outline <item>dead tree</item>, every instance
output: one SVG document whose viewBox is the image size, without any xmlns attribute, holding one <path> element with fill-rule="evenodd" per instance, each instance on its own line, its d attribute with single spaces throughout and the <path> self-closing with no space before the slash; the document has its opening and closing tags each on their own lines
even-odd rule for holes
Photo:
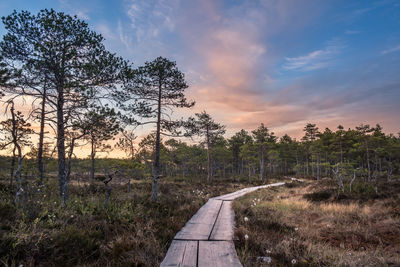
<svg viewBox="0 0 400 267">
<path fill-rule="evenodd" d="M 352 180 L 350 181 L 349 188 L 351 194 L 352 191 L 352 186 L 356 178 L 356 172 L 354 171 Z"/>
<path fill-rule="evenodd" d="M 106 188 L 105 200 L 103 206 L 104 211 L 108 206 L 108 205 L 112 190 L 112 188 L 109 184 L 113 178 L 113 176 L 119 171 L 115 171 L 115 172 L 110 174 L 107 169 L 105 169 L 104 174 L 105 174 L 105 178 L 103 181 L 104 184 Z"/>
<path fill-rule="evenodd" d="M 344 187 L 342 174 L 340 169 L 339 166 L 336 166 L 336 168 L 333 168 L 333 172 L 336 178 L 339 188 L 340 189 L 344 192 Z"/>
<path fill-rule="evenodd" d="M 10 103 L 11 107 L 10 110 L 11 114 L 12 128 L 12 141 L 14 145 L 14 149 L 16 148 L 17 152 L 18 164 L 17 170 L 15 171 L 14 176 L 17 186 L 17 190 L 16 194 L 15 199 L 16 204 L 18 204 L 20 200 L 20 197 L 23 191 L 22 184 L 21 175 L 23 158 L 22 155 L 22 150 L 20 145 L 18 141 L 18 129 L 16 116 L 15 114 L 14 103 L 12 100 Z"/>
</svg>

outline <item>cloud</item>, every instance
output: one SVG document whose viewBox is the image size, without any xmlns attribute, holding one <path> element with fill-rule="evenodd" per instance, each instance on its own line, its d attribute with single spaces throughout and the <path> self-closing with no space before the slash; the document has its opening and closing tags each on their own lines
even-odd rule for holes
<svg viewBox="0 0 400 267">
<path fill-rule="evenodd" d="M 268 106 L 264 107 L 262 111 L 252 112 L 247 112 L 242 115 L 237 116 L 233 121 L 233 127 L 238 128 L 243 127 L 249 129 L 254 129 L 261 123 L 263 123 L 269 127 L 275 127 L 293 123 L 306 118 L 309 116 L 309 110 L 303 107 L 288 105 L 282 105 L 278 106 Z"/>
<path fill-rule="evenodd" d="M 116 37 L 115 35 L 107 25 L 108 24 L 101 23 L 96 25 L 96 30 L 101 33 L 100 34 L 107 39 L 116 39 Z M 119 25 L 118 27 L 120 27 L 119 32 L 122 32 L 122 26 Z"/>
<path fill-rule="evenodd" d="M 75 13 L 77 17 L 83 20 L 90 20 L 90 18 L 88 14 L 81 10 L 76 10 Z"/>
<path fill-rule="evenodd" d="M 124 32 L 121 21 L 119 20 L 118 22 L 117 31 L 119 38 L 121 42 L 125 47 L 128 50 L 132 49 L 132 39 L 126 34 Z"/>
<path fill-rule="evenodd" d="M 296 57 L 285 57 L 285 63 L 282 68 L 286 70 L 301 71 L 309 71 L 329 67 L 332 63 L 332 61 L 337 54 L 339 54 L 343 47 L 343 45 L 339 44 L 329 44 L 325 48 L 311 52 L 305 55 Z"/>
<path fill-rule="evenodd" d="M 130 26 L 133 30 L 135 34 L 136 40 L 139 42 L 146 40 L 150 37 L 157 37 L 161 31 L 167 30 L 169 31 L 173 31 L 175 27 L 175 23 L 173 19 L 171 19 L 179 3 L 175 0 L 146 1 L 132 0 L 128 2 L 126 13 L 130 21 Z"/>
<path fill-rule="evenodd" d="M 67 0 L 59 0 L 59 3 L 62 8 L 67 10 L 78 17 L 79 19 L 86 20 L 86 21 L 90 20 L 90 15 L 89 17 L 88 12 L 92 9 L 90 9 L 86 6 L 85 8 L 86 3 L 73 1 Z"/>
<path fill-rule="evenodd" d="M 382 53 L 383 55 L 395 52 L 400 51 L 400 45 L 394 47 L 381 51 L 381 55 Z"/>
<path fill-rule="evenodd" d="M 143 58 L 147 61 L 160 54 L 177 61 L 179 68 L 186 73 L 190 85 L 187 97 L 196 100 L 195 109 L 178 111 L 183 116 L 206 109 L 217 121 L 227 125 L 228 136 L 241 128 L 249 130 L 254 129 L 262 122 L 279 134 L 289 133 L 298 136 L 306 123 L 310 121 L 321 124 L 321 128 L 326 127 L 335 128 L 340 122 L 352 127 L 371 115 L 377 108 L 371 100 L 381 98 L 380 93 L 388 91 L 381 82 L 373 78 L 381 72 L 382 64 L 375 61 L 357 67 L 348 65 L 342 72 L 336 68 L 327 68 L 343 62 L 341 58 L 346 46 L 344 40 L 334 38 L 322 44 L 319 48 L 297 55 L 283 57 L 283 65 L 281 60 L 286 51 L 274 43 L 275 38 L 286 41 L 292 40 L 304 32 L 304 28 L 321 13 L 321 2 L 297 1 L 241 1 L 233 3 L 207 0 L 195 1 L 163 1 L 159 2 L 129 1 L 126 7 L 127 20 L 119 23 L 118 35 L 135 60 Z M 326 68 L 317 76 L 304 75 L 304 72 Z M 358 34 L 359 32 L 349 29 L 346 34 Z M 295 78 L 289 77 L 293 72 L 300 74 Z M 380 110 L 381 117 L 386 117 L 385 112 Z M 359 10 L 358 15 L 369 11 Z M 382 106 L 389 105 L 383 99 Z M 357 114 L 352 114 L 352 110 L 357 110 Z M 389 76 L 387 71 L 383 74 Z"/>
<path fill-rule="evenodd" d="M 262 105 L 262 101 L 258 101 L 263 90 L 257 84 L 262 78 L 261 66 L 267 51 L 267 47 L 261 40 L 262 34 L 260 30 L 264 22 L 261 16 L 255 13 L 254 7 L 241 6 L 241 12 L 252 14 L 247 17 L 239 16 L 239 7 L 234 7 L 224 12 L 215 1 L 199 1 L 195 6 L 190 8 L 177 27 L 190 50 L 186 52 L 191 55 L 190 60 L 184 63 L 202 74 L 195 78 L 196 84 L 190 88 L 191 95 L 197 102 L 196 109 L 200 110 L 218 107 L 231 113 L 239 111 L 254 111 L 260 108 L 255 103 Z"/>
</svg>

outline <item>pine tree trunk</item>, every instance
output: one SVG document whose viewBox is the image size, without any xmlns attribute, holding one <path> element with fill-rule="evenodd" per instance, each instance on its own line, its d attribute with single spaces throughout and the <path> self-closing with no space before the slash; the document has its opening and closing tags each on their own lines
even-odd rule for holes
<svg viewBox="0 0 400 267">
<path fill-rule="evenodd" d="M 22 192 L 23 192 L 22 185 L 21 173 L 22 169 L 22 153 L 20 145 L 15 142 L 17 148 L 18 154 L 18 165 L 17 169 L 14 174 L 17 187 L 16 197 L 15 200 L 18 205 Z"/>
<path fill-rule="evenodd" d="M 366 152 L 367 160 L 368 176 L 368 181 L 371 181 L 371 174 L 370 163 L 369 150 L 367 138 L 365 142 L 366 144 Z"/>
<path fill-rule="evenodd" d="M 15 165 L 16 149 L 16 148 L 15 144 L 13 149 L 11 161 L 10 176 L 10 186 L 14 185 L 13 184 L 14 171 Z"/>
<path fill-rule="evenodd" d="M 262 181 L 264 177 L 265 167 L 264 157 L 264 153 L 263 148 L 261 148 L 260 153 L 260 180 Z"/>
<path fill-rule="evenodd" d="M 306 156 L 306 175 L 309 176 L 309 155 L 307 151 Z"/>
<path fill-rule="evenodd" d="M 63 87 L 58 88 L 57 111 L 57 141 L 58 163 L 58 175 L 60 195 L 63 201 L 63 206 L 65 206 L 67 190 L 66 179 L 66 174 L 65 141 L 64 114 L 63 110 L 64 106 L 64 102 Z"/>
<path fill-rule="evenodd" d="M 161 139 L 160 141 L 161 119 L 161 103 L 162 93 L 161 80 L 159 83 L 158 101 L 157 120 L 156 138 L 155 151 L 154 171 L 153 176 L 152 198 L 153 202 L 156 202 L 158 198 L 158 182 L 160 171 L 160 145 Z"/>
<path fill-rule="evenodd" d="M 343 156 L 342 141 L 340 137 L 340 158 L 342 164 L 343 162 Z"/>
<path fill-rule="evenodd" d="M 320 168 L 320 155 L 318 152 L 317 159 L 317 180 L 321 179 L 320 178 L 321 171 Z"/>
<path fill-rule="evenodd" d="M 45 114 L 45 110 L 46 96 L 46 83 L 43 88 L 43 92 L 42 99 L 41 108 L 40 127 L 39 139 L 38 150 L 38 156 L 37 160 L 39 175 L 40 179 L 39 182 L 42 186 L 44 177 L 43 154 L 44 138 Z"/>
<path fill-rule="evenodd" d="M 284 174 L 287 175 L 288 173 L 287 160 L 286 158 L 285 160 L 284 163 L 285 161 L 284 170 Z"/>
<path fill-rule="evenodd" d="M 14 152 L 16 147 L 17 151 L 18 159 L 18 165 L 17 169 L 14 174 L 16 183 L 17 184 L 17 188 L 15 200 L 16 204 L 18 204 L 20 199 L 20 197 L 23 191 L 22 186 L 21 176 L 22 166 L 22 152 L 21 147 L 18 142 L 18 133 L 14 109 L 14 102 L 11 102 L 11 108 L 10 108 L 12 119 L 12 136 L 14 147 Z M 15 157 L 14 155 L 13 160 Z"/>
<path fill-rule="evenodd" d="M 326 151 L 325 156 L 325 164 L 326 162 L 325 167 L 325 176 L 328 177 L 328 165 L 327 167 L 328 159 L 328 154 Z"/>
<path fill-rule="evenodd" d="M 269 167 L 270 176 L 272 176 L 274 171 L 273 168 L 273 161 L 270 160 L 270 169 Z"/>
<path fill-rule="evenodd" d="M 210 184 L 211 181 L 212 171 L 211 161 L 210 150 L 210 141 L 209 130 L 207 126 L 207 137 L 206 135 L 207 141 L 207 153 L 208 169 L 207 180 Z"/>
<path fill-rule="evenodd" d="M 91 160 L 90 177 L 91 183 L 95 182 L 94 181 L 95 171 L 95 155 L 96 151 L 95 146 L 95 141 L 92 136 L 91 141 Z"/>
<path fill-rule="evenodd" d="M 251 167 L 250 162 L 249 160 L 248 167 L 248 180 L 250 184 L 251 181 Z"/>
</svg>

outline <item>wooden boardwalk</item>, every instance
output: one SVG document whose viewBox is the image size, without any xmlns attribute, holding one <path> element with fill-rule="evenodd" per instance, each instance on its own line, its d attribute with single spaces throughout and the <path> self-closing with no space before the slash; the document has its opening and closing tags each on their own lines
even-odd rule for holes
<svg viewBox="0 0 400 267">
<path fill-rule="evenodd" d="M 246 194 L 262 188 L 277 186 L 281 186 L 285 182 L 271 184 L 247 188 L 228 194 L 209 199 L 175 236 L 161 265 L 162 266 L 204 266 L 209 267 L 238 266 L 242 266 L 237 256 L 233 241 L 234 225 L 234 213 L 231 205 L 233 200 Z"/>
</svg>

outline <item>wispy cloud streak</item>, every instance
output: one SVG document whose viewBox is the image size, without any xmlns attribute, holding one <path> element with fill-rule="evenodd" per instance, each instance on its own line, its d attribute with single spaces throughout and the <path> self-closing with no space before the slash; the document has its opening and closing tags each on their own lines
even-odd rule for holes
<svg viewBox="0 0 400 267">
<path fill-rule="evenodd" d="M 394 47 L 381 51 L 381 54 L 385 55 L 386 54 L 393 53 L 399 51 L 400 51 L 400 45 Z"/>
<path fill-rule="evenodd" d="M 285 63 L 282 68 L 286 70 L 303 71 L 309 71 L 324 68 L 331 65 L 333 60 L 337 54 L 339 54 L 343 47 L 343 45 L 338 44 L 334 45 L 327 45 L 324 49 L 316 50 L 305 55 L 296 57 L 285 57 Z"/>
</svg>

